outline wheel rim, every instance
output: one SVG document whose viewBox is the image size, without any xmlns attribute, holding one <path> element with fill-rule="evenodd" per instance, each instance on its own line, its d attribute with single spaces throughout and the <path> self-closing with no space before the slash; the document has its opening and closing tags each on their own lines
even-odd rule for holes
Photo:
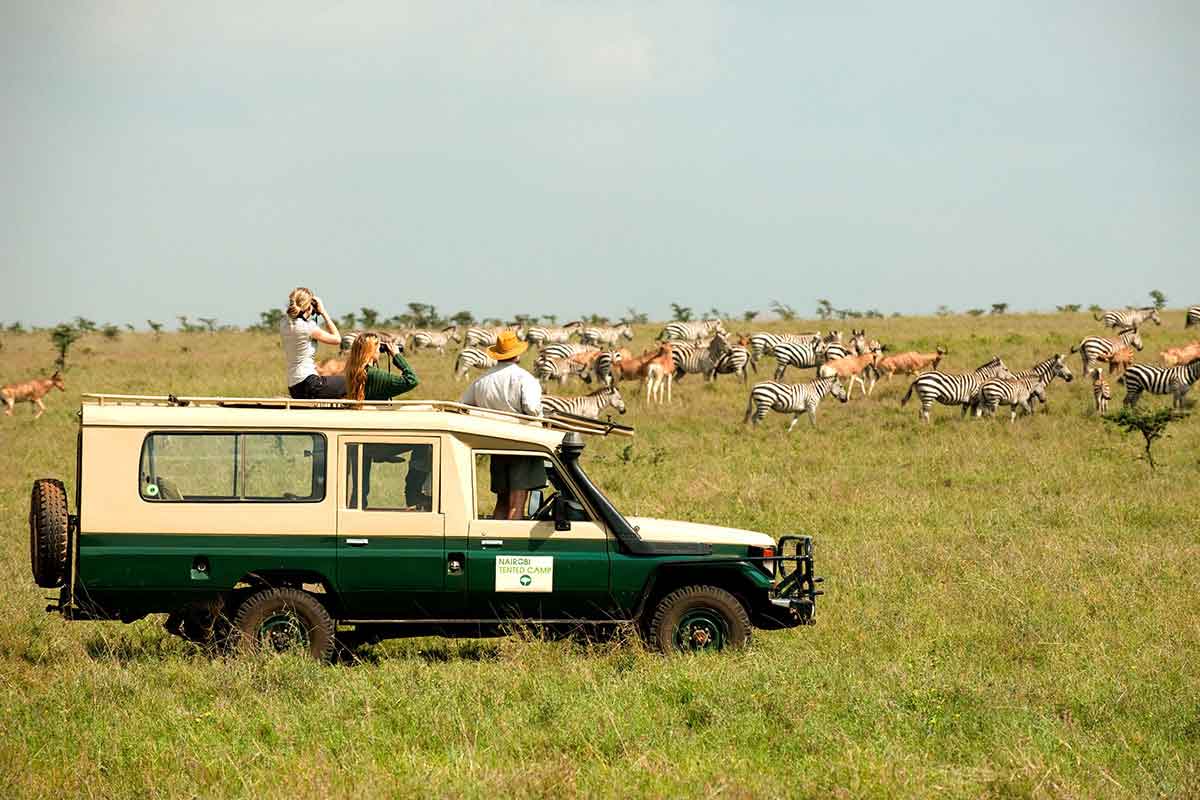
<svg viewBox="0 0 1200 800">
<path fill-rule="evenodd" d="M 266 618 L 259 626 L 258 637 L 260 643 L 276 652 L 282 652 L 295 648 L 308 649 L 310 643 L 308 630 L 301 619 L 293 613 L 286 611 L 280 611 Z"/>
<path fill-rule="evenodd" d="M 721 614 L 711 609 L 695 609 L 684 613 L 676 627 L 675 636 L 675 645 L 680 650 L 696 652 L 723 649 L 728 639 L 728 624 Z"/>
</svg>

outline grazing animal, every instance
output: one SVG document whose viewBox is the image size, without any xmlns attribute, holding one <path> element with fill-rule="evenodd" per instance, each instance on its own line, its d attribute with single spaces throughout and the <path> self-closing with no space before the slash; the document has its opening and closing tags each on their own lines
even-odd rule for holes
<svg viewBox="0 0 1200 800">
<path fill-rule="evenodd" d="M 628 349 L 623 349 L 604 351 L 597 354 L 592 362 L 591 367 L 596 378 L 606 386 L 610 386 L 614 383 L 616 366 L 627 358 L 632 358 L 632 354 Z"/>
<path fill-rule="evenodd" d="M 1187 311 L 1185 322 L 1185 329 L 1194 325 L 1200 325 L 1200 305 L 1190 307 Z"/>
<path fill-rule="evenodd" d="M 1185 396 L 1200 376 L 1200 359 L 1185 365 L 1170 367 L 1161 367 L 1145 364 L 1133 364 L 1118 381 L 1125 384 L 1126 390 L 1124 404 L 1129 407 L 1136 405 L 1143 391 L 1158 395 L 1173 394 L 1173 408 L 1183 408 Z"/>
<path fill-rule="evenodd" d="M 42 399 L 53 387 L 65 392 L 65 382 L 61 372 L 56 370 L 50 377 L 30 380 L 23 382 L 10 384 L 0 387 L 0 399 L 5 404 L 5 416 L 12 416 L 14 408 L 16 402 L 29 402 L 35 406 L 34 419 L 39 418 L 46 410 Z"/>
<path fill-rule="evenodd" d="M 901 401 L 902 406 L 906 404 L 915 390 L 921 401 L 920 420 L 929 422 L 930 411 L 934 402 L 946 405 L 961 405 L 963 417 L 972 404 L 984 381 L 993 377 L 1014 377 L 1000 357 L 995 357 L 970 373 L 954 374 L 932 371 L 921 374 L 912 383 Z"/>
<path fill-rule="evenodd" d="M 1082 365 L 1081 373 L 1087 374 L 1097 362 L 1106 361 L 1121 347 L 1129 346 L 1139 351 L 1143 348 L 1142 339 L 1136 328 L 1130 328 L 1121 331 L 1117 337 L 1109 337 L 1089 336 L 1084 338 L 1079 345 L 1071 348 L 1072 353 L 1080 353 Z"/>
<path fill-rule="evenodd" d="M 717 364 L 725 353 L 730 349 L 727 340 L 723 334 L 718 333 L 713 335 L 706 348 L 701 348 L 681 343 L 673 343 L 672 354 L 676 369 L 676 378 L 681 380 L 688 374 L 703 374 L 706 380 L 710 380 Z"/>
<path fill-rule="evenodd" d="M 935 353 L 922 353 L 911 351 L 881 358 L 876 366 L 881 375 L 885 374 L 890 382 L 895 373 L 908 374 L 915 374 L 928 369 L 936 370 L 947 351 L 944 347 L 938 346 Z"/>
<path fill-rule="evenodd" d="M 671 389 L 676 369 L 674 355 L 674 345 L 668 342 L 661 344 L 657 350 L 644 356 L 639 360 L 638 373 L 642 376 L 646 391 L 646 400 L 661 403 L 664 386 L 666 391 L 666 402 L 671 403 Z M 626 365 L 623 361 L 622 368 Z"/>
<path fill-rule="evenodd" d="M 563 386 L 570 377 L 576 377 L 586 383 L 590 384 L 592 379 L 589 369 L 589 365 L 570 358 L 555 358 L 541 353 L 534 363 L 532 373 L 539 381 L 544 382 L 556 380 Z"/>
<path fill-rule="evenodd" d="M 765 332 L 754 333 L 748 337 L 751 360 L 755 363 L 764 356 L 774 355 L 775 347 L 782 342 L 790 342 L 800 344 L 816 344 L 820 342 L 820 331 L 810 334 L 777 334 Z"/>
<path fill-rule="evenodd" d="M 668 323 L 656 337 L 655 341 L 692 342 L 699 342 L 703 339 L 716 334 L 728 335 L 720 319 L 706 319 L 700 321 L 678 322 Z"/>
<path fill-rule="evenodd" d="M 815 368 L 822 363 L 823 358 L 818 352 L 819 342 L 810 340 L 806 342 L 780 342 L 775 345 L 774 352 L 777 362 L 774 379 L 778 382 L 782 380 L 789 366 L 800 368 Z"/>
<path fill-rule="evenodd" d="M 1135 309 L 1111 310 L 1104 312 L 1102 316 L 1093 315 L 1094 319 L 1111 328 L 1139 328 L 1148 320 L 1152 321 L 1157 325 L 1161 325 L 1161 319 L 1157 309 L 1152 306 Z"/>
<path fill-rule="evenodd" d="M 410 337 L 410 346 L 413 351 L 428 349 L 436 350 L 439 354 L 443 354 L 451 342 L 459 343 L 462 339 L 458 334 L 458 326 L 454 325 L 437 332 L 426 330 L 418 330 L 413 332 Z"/>
<path fill-rule="evenodd" d="M 547 416 L 557 413 L 567 413 L 586 417 L 599 418 L 601 412 L 611 405 L 621 414 L 626 413 L 626 406 L 618 388 L 614 387 L 603 387 L 585 396 L 571 397 L 563 397 L 545 394 L 542 399 L 542 413 Z"/>
<path fill-rule="evenodd" d="M 990 378 L 982 384 L 975 405 L 975 415 L 979 417 L 982 413 L 995 414 L 1000 404 L 1010 405 L 1012 409 L 1011 421 L 1015 421 L 1018 406 L 1028 413 L 1033 414 L 1032 402 L 1036 399 L 1046 406 L 1045 390 L 1058 377 L 1067 382 L 1074 380 L 1062 354 L 1056 354 L 1034 365 L 1031 369 L 1014 373 L 1012 378 Z"/>
<path fill-rule="evenodd" d="M 1200 341 L 1195 341 L 1186 345 L 1165 350 L 1160 353 L 1161 360 L 1168 366 L 1175 366 L 1181 364 L 1185 364 L 1200 357 Z"/>
<path fill-rule="evenodd" d="M 353 331 L 342 335 L 339 347 L 339 355 L 344 355 L 349 352 L 357 338 L 365 333 L 371 333 L 377 336 L 381 342 L 386 342 L 391 343 L 402 342 L 406 340 L 407 335 L 402 333 L 396 335 L 388 333 L 376 331 Z"/>
<path fill-rule="evenodd" d="M 486 346 L 489 347 L 495 344 L 499 335 L 505 331 L 514 329 L 510 326 L 498 326 L 489 328 L 477 327 L 469 327 L 463 336 L 463 343 L 464 347 Z M 518 335 L 523 332 L 517 331 Z"/>
<path fill-rule="evenodd" d="M 532 346 L 540 348 L 547 344 L 554 343 L 568 343 L 578 328 L 578 322 L 571 327 L 555 327 L 531 326 L 526 330 L 525 339 Z"/>
<path fill-rule="evenodd" d="M 646 349 L 641 356 L 625 356 L 613 365 L 613 375 L 616 380 L 629 380 L 640 377 L 644 377 L 644 365 L 658 356 L 660 348 Z"/>
<path fill-rule="evenodd" d="M 863 393 L 867 394 L 867 387 L 862 375 L 863 371 L 878 361 L 880 354 L 877 350 L 859 355 L 846 356 L 829 361 L 819 367 L 817 373 L 820 378 L 836 377 L 841 378 L 847 378 L 847 400 L 852 394 L 853 386 L 856 382 L 862 387 Z"/>
<path fill-rule="evenodd" d="M 1128 367 L 1132 365 L 1134 358 L 1134 350 L 1128 346 L 1123 346 L 1115 351 L 1107 360 L 1109 367 L 1109 375 L 1125 371 Z"/>
<path fill-rule="evenodd" d="M 714 381 L 719 374 L 732 374 L 740 376 L 744 384 L 748 379 L 747 367 L 750 366 L 757 374 L 757 368 L 751 360 L 750 351 L 743 344 L 731 345 L 714 365 L 712 372 L 709 377 Z"/>
<path fill-rule="evenodd" d="M 485 351 L 472 347 L 467 347 L 460 351 L 455 359 L 454 376 L 457 381 L 468 375 L 470 369 L 489 369 L 496 366 L 496 360 L 487 355 Z"/>
<path fill-rule="evenodd" d="M 582 329 L 580 339 L 583 344 L 596 346 L 605 345 L 614 346 L 618 344 L 622 338 L 632 340 L 634 335 L 631 327 L 627 324 L 615 327 L 591 326 Z"/>
<path fill-rule="evenodd" d="M 1093 393 L 1096 411 L 1100 414 L 1106 414 L 1108 409 L 1108 404 L 1111 397 L 1111 387 L 1104 378 L 1101 368 L 1097 368 L 1092 371 L 1091 375 L 1093 379 Z"/>
<path fill-rule="evenodd" d="M 556 358 L 571 358 L 583 354 L 599 354 L 599 349 L 581 344 L 567 342 L 569 343 L 554 343 L 545 345 L 541 349 L 540 354 Z"/>
<path fill-rule="evenodd" d="M 823 397 L 830 394 L 844 403 L 848 398 L 846 392 L 836 378 L 831 377 L 798 384 L 787 384 L 774 381 L 759 382 L 752 387 L 743 423 L 752 422 L 756 425 L 764 418 L 768 410 L 784 413 L 792 413 L 793 417 L 787 429 L 788 433 L 794 428 L 802 414 L 807 413 L 813 426 L 816 426 L 816 411 Z"/>
<path fill-rule="evenodd" d="M 855 354 L 853 348 L 836 341 L 822 343 L 816 347 L 816 352 L 817 356 L 823 363 L 847 357 Z"/>
</svg>

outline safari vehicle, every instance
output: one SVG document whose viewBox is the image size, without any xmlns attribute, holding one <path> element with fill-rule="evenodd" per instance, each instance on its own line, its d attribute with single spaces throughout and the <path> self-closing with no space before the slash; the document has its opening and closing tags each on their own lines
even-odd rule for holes
<svg viewBox="0 0 1200 800">
<path fill-rule="evenodd" d="M 753 629 L 782 629 L 812 622 L 816 591 L 811 537 L 787 536 L 777 542 L 765 534 L 699 524 L 623 516 L 583 470 L 584 435 L 632 435 L 632 429 L 580 417 L 540 418 L 488 411 L 455 403 L 411 401 L 351 404 L 344 401 L 84 395 L 77 449 L 74 514 L 69 514 L 63 481 L 43 478 L 33 484 L 30 516 L 32 569 L 38 586 L 61 589 L 53 610 L 72 620 L 118 619 L 126 622 L 165 612 L 169 631 L 199 643 L 227 642 L 249 649 L 299 647 L 324 660 L 338 643 L 414 635 L 490 635 L 521 625 L 571 627 L 634 622 L 649 644 L 664 651 L 711 649 L 747 644 Z M 532 492 L 524 520 L 493 520 L 488 465 L 493 456 L 540 458 L 549 476 L 547 490 Z"/>
</svg>

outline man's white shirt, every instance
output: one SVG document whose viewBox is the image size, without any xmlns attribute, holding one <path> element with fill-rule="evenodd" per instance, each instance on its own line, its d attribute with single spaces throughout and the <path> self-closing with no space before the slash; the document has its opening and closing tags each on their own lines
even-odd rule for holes
<svg viewBox="0 0 1200 800">
<path fill-rule="evenodd" d="M 500 364 L 477 378 L 467 389 L 461 399 L 461 403 L 487 409 L 511 412 L 535 416 L 541 416 L 542 391 L 540 383 L 515 361 Z"/>
</svg>

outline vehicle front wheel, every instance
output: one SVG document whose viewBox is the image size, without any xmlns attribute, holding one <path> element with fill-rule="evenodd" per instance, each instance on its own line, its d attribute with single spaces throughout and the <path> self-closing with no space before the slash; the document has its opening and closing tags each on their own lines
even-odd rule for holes
<svg viewBox="0 0 1200 800">
<path fill-rule="evenodd" d="M 334 649 L 334 622 L 321 602 L 307 592 L 290 588 L 273 588 L 260 591 L 249 597 L 239 608 L 234 620 L 235 638 L 240 648 L 250 652 L 264 651 L 283 652 L 290 650 L 303 650 L 318 661 L 328 661 Z"/>
<path fill-rule="evenodd" d="M 662 598 L 657 605 L 648 632 L 649 645 L 665 653 L 694 652 L 742 647 L 750 643 L 751 625 L 745 608 L 731 593 L 718 587 L 695 585 L 680 588 Z"/>
</svg>

